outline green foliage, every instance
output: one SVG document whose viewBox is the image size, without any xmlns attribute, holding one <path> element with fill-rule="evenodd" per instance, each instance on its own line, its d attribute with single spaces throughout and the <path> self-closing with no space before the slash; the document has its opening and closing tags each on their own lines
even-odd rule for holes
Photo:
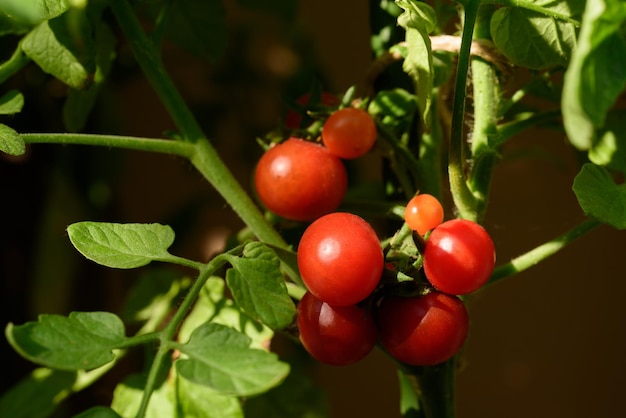
<svg viewBox="0 0 626 418">
<path fill-rule="evenodd" d="M 176 369 L 181 376 L 193 382 L 207 386 L 222 393 L 240 396 L 248 396 L 261 393 L 278 384 L 285 378 L 289 371 L 289 365 L 279 361 L 276 355 L 267 351 L 250 347 L 251 339 L 227 326 L 214 323 L 207 323 L 196 328 L 192 333 L 187 343 L 174 345 L 184 356 L 176 362 Z"/>
<path fill-rule="evenodd" d="M 259 243 L 251 243 L 246 246 L 241 257 L 228 256 L 227 260 L 232 264 L 233 268 L 227 271 L 226 280 L 236 302 L 245 312 L 273 329 L 282 329 L 291 323 L 296 313 L 295 305 L 289 296 L 280 268 L 280 261 L 274 252 L 267 247 Z"/>
<path fill-rule="evenodd" d="M 40 66 L 42 70 L 54 76 L 71 87 L 79 89 L 87 86 L 93 76 L 95 69 L 95 49 L 90 26 L 87 20 L 81 18 L 79 22 L 71 22 L 67 13 L 50 20 L 45 20 L 28 33 L 21 42 L 21 46 L 25 54 Z"/>
<path fill-rule="evenodd" d="M 19 134 L 15 130 L 4 124 L 0 124 L 0 151 L 10 155 L 17 156 L 23 155 L 25 152 L 25 143 Z"/>
<path fill-rule="evenodd" d="M 115 359 L 114 349 L 124 346 L 126 341 L 124 324 L 118 316 L 107 312 L 73 312 L 67 317 L 58 315 L 42 314 L 37 322 L 31 322 L 21 325 L 8 324 L 5 331 L 7 339 L 14 349 L 26 358 L 38 364 L 61 370 L 89 370 L 107 364 Z"/>
<path fill-rule="evenodd" d="M 552 15 L 546 15 L 540 12 L 514 7 L 505 7 L 497 10 L 494 14 L 491 21 L 491 35 L 496 46 L 513 64 L 520 65 L 532 69 L 543 69 L 558 66 L 566 67 L 571 54 L 576 45 L 576 30 L 577 24 L 569 20 L 562 20 Z M 561 9 L 565 2 L 557 2 L 556 6 Z"/>
<path fill-rule="evenodd" d="M 17 113 L 21 111 L 24 104 L 24 97 L 19 91 L 15 90 L 11 90 L 3 95 L 0 99 L 0 115 L 9 115 Z"/>
<path fill-rule="evenodd" d="M 110 408 L 94 407 L 78 415 L 84 418 L 147 417 L 250 418 L 324 417 L 330 414 L 323 391 L 314 384 L 300 358 L 280 357 L 268 348 L 278 333 L 297 343 L 295 330 L 296 302 L 306 290 L 298 273 L 296 248 L 300 227 L 264 215 L 226 167 L 166 72 L 162 40 L 166 38 L 207 62 L 218 62 L 232 39 L 228 13 L 255 13 L 296 26 L 298 1 L 225 0 L 119 0 L 79 2 L 64 0 L 5 0 L 0 3 L 0 36 L 7 36 L 12 54 L 0 64 L 0 83 L 5 83 L 31 63 L 68 87 L 62 112 L 66 130 L 77 134 L 21 133 L 10 127 L 13 117 L 29 105 L 28 97 L 7 83 L 0 99 L 0 116 L 7 119 L 0 126 L 0 151 L 13 156 L 24 155 L 27 144 L 42 142 L 87 144 L 168 153 L 188 159 L 243 220 L 249 233 L 222 253 L 203 263 L 170 254 L 175 235 L 170 225 L 81 221 L 66 228 L 70 241 L 84 257 L 103 266 L 122 269 L 145 268 L 130 289 L 121 316 L 108 312 L 73 312 L 67 316 L 43 314 L 36 321 L 6 325 L 5 336 L 11 346 L 26 359 L 41 366 L 0 397 L 0 416 L 42 418 L 50 415 L 65 398 L 95 382 L 135 346 L 145 345 L 145 367 L 123 378 L 115 388 Z M 524 95 L 539 95 L 536 80 L 550 80 L 550 97 L 561 102 L 564 129 L 571 144 L 589 156 L 572 185 L 580 206 L 591 220 L 507 263 L 494 273 L 492 282 L 529 268 L 601 222 L 619 229 L 626 229 L 626 184 L 616 182 L 626 171 L 626 123 L 623 106 L 615 103 L 626 87 L 626 3 L 620 0 L 465 0 L 456 5 L 409 0 L 369 1 L 372 55 L 384 81 L 368 79 L 368 97 L 357 97 L 357 85 L 347 89 L 341 106 L 360 105 L 377 119 L 384 185 L 351 185 L 349 196 L 359 198 L 345 203 L 382 220 L 386 261 L 395 267 L 384 279 L 402 285 L 415 285 L 421 266 L 420 243 L 405 225 L 393 230 L 403 211 L 403 201 L 417 190 L 443 196 L 442 180 L 448 180 L 457 215 L 479 218 L 488 202 L 490 176 L 498 160 L 501 145 L 520 136 L 534 124 L 558 121 L 559 110 L 538 111 L 523 104 Z M 117 65 L 118 49 L 128 45 L 178 129 L 168 140 L 82 133 Z M 414 390 L 416 376 L 423 382 L 446 368 L 399 372 L 402 416 L 428 418 L 434 392 Z M 499 77 L 511 66 L 530 70 L 535 79 L 515 92 L 502 90 Z M 459 24 L 469 29 L 462 41 L 454 31 L 444 38 L 456 41 L 442 51 L 432 51 L 431 37 Z M 154 261 L 182 265 L 198 272 L 197 277 L 188 277 L 174 270 L 147 266 Z M 327 112 L 312 112 L 307 134 L 317 133 Z M 470 60 L 470 39 L 473 35 L 488 53 Z M 487 68 L 467 75 L 470 61 Z M 391 68 L 400 57 L 406 78 L 398 81 L 399 64 Z M 312 97 L 318 97 L 323 88 L 316 84 Z M 458 174 L 460 188 L 453 187 L 453 174 Z M 384 192 L 358 194 L 369 187 Z M 134 15 L 146 11 L 141 24 Z M 471 34 L 477 14 L 479 30 Z M 402 84 L 413 82 L 412 92 Z"/>
<path fill-rule="evenodd" d="M 565 75 L 562 100 L 564 126 L 571 143 L 580 150 L 587 150 L 595 144 L 596 130 L 603 127 L 607 113 L 626 86 L 626 36 L 623 30 L 624 22 L 626 22 L 626 3 L 620 0 L 588 0 L 583 18 L 577 47 Z"/>
<path fill-rule="evenodd" d="M 398 24 L 406 30 L 406 54 L 403 65 L 404 71 L 412 77 L 416 88 L 416 96 L 421 116 L 425 126 L 430 126 L 429 115 L 430 110 L 434 75 L 433 68 L 433 60 L 429 35 L 436 28 L 437 20 L 434 9 L 425 3 L 417 1 L 403 1 L 395 1 L 404 11 L 398 18 Z"/>
<path fill-rule="evenodd" d="M 62 14 L 69 8 L 68 1 L 64 0 L 3 0 L 1 6 L 1 11 L 12 19 L 23 24 L 30 25 L 35 25 L 45 20 L 51 19 Z"/>
<path fill-rule="evenodd" d="M 44 418 L 54 411 L 56 407 L 67 395 L 72 389 L 77 379 L 77 372 L 54 370 L 47 368 L 37 368 L 27 376 L 0 397 L 0 416 L 16 418 Z"/>
<path fill-rule="evenodd" d="M 70 240 L 77 250 L 87 258 L 108 267 L 128 269 L 144 266 L 155 260 L 167 261 L 173 258 L 167 251 L 174 241 L 174 231 L 168 226 L 157 224 L 117 224 L 85 221 L 70 225 L 67 229 Z"/>
<path fill-rule="evenodd" d="M 164 381 L 152 395 L 146 416 L 151 417 L 162 417 L 181 418 L 186 417 L 209 418 L 243 418 L 238 398 L 221 394 L 205 386 L 195 384 L 185 379 L 176 376 Z M 130 418 L 135 417 L 143 396 L 144 376 L 135 374 L 128 377 L 115 388 L 111 408 L 123 418 Z"/>
<path fill-rule="evenodd" d="M 98 406 L 100 407 L 94 407 L 79 414 L 73 418 L 122 418 L 112 410 L 108 408 Z"/>
<path fill-rule="evenodd" d="M 602 222 L 610 225 L 618 229 L 626 229 L 626 184 L 616 184 L 609 172 L 605 169 L 599 166 L 592 164 L 585 164 L 580 172 L 576 177 L 574 181 L 573 189 L 584 212 L 588 215 Z"/>
</svg>

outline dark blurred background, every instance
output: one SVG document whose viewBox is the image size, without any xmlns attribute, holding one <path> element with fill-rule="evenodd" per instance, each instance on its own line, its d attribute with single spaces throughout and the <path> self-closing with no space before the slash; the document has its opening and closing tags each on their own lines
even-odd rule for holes
<svg viewBox="0 0 626 418">
<path fill-rule="evenodd" d="M 33 321 L 38 313 L 67 313 L 72 310 L 120 310 L 125 292 L 137 272 L 110 270 L 85 261 L 71 246 L 64 230 L 71 223 L 86 219 L 116 222 L 158 222 L 171 224 L 178 233 L 173 253 L 204 260 L 219 249 L 226 236 L 240 230 L 242 223 L 188 163 L 172 157 L 127 151 L 36 145 L 22 158 L 0 157 L 2 239 L 0 243 L 0 309 L 2 323 Z M 463 367 L 458 376 L 458 418 L 587 417 L 617 416 L 622 410 L 623 375 L 626 371 L 626 304 L 621 302 L 626 289 L 625 234 L 602 226 L 541 264 L 485 290 L 470 299 L 471 331 L 463 353 Z M 220 63 L 210 66 L 167 42 L 164 47 L 167 67 L 205 129 L 242 184 L 249 189 L 254 163 L 261 153 L 255 138 L 276 127 L 285 111 L 282 95 L 307 89 L 314 75 L 329 91 L 339 93 L 362 80 L 370 62 L 368 2 L 353 0 L 340 2 L 300 0 L 296 20 L 289 22 L 265 14 L 232 12 L 229 16 L 233 40 Z M 514 138 L 502 151 L 502 161 L 495 172 L 490 206 L 485 223 L 495 242 L 500 264 L 560 234 L 585 219 L 570 188 L 580 161 L 562 133 L 536 129 Z M 120 45 L 119 62 L 89 123 L 89 131 L 158 137 L 174 127 L 124 45 Z M 398 417 L 398 391 L 394 366 L 376 351 L 360 364 L 341 368 L 319 366 L 315 378 L 326 389 L 334 417 Z M 10 81 L 12 87 L 20 88 L 26 95 L 25 111 L 7 123 L 21 132 L 62 132 L 61 111 L 65 88 L 30 66 Z M 5 390 L 32 368 L 1 341 L 0 348 L 4 361 L 0 389 Z"/>
</svg>

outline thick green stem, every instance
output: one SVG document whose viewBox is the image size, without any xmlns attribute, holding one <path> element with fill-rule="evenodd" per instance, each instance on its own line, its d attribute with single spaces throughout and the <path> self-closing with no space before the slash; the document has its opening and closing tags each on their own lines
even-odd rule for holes
<svg viewBox="0 0 626 418">
<path fill-rule="evenodd" d="M 470 59 L 470 51 L 473 32 L 478 10 L 481 0 L 469 0 L 464 10 L 464 23 L 455 81 L 453 106 L 452 111 L 451 133 L 448 164 L 449 180 L 453 199 L 458 211 L 459 218 L 474 219 L 476 214 L 476 199 L 469 188 L 466 179 L 465 141 L 464 132 L 464 124 L 467 76 Z"/>
<path fill-rule="evenodd" d="M 438 365 L 432 366 L 413 368 L 407 368 L 400 372 L 404 374 L 403 378 L 405 387 L 407 382 L 413 382 L 414 391 L 418 396 L 419 402 L 413 402 L 408 404 L 418 405 L 419 410 L 411 409 L 403 412 L 405 417 L 444 418 L 454 418 L 456 414 L 455 397 L 456 358 L 451 359 Z M 407 412 L 411 412 L 410 416 Z"/>
<path fill-rule="evenodd" d="M 472 165 L 468 183 L 470 190 L 476 199 L 475 220 L 481 222 L 486 209 L 492 174 L 497 158 L 497 154 L 494 149 L 494 143 L 497 137 L 497 123 L 499 107 L 500 92 L 498 79 L 493 65 L 479 57 L 471 57 L 474 110 L 474 122 L 471 145 Z M 494 5 L 482 5 L 478 11 L 474 32 L 473 39 L 490 39 L 490 22 L 494 9 Z"/>
<path fill-rule="evenodd" d="M 553 255 L 583 235 L 584 235 L 602 224 L 594 219 L 588 219 L 560 236 L 537 247 L 526 253 L 515 258 L 510 262 L 495 269 L 487 284 L 492 284 L 502 279 L 519 273 L 535 265 Z"/>
<path fill-rule="evenodd" d="M 110 0 L 110 5 L 122 29 L 126 34 L 137 60 L 146 76 L 182 134 L 185 140 L 194 143 L 195 149 L 191 161 L 198 170 L 220 194 L 260 240 L 284 248 L 288 247 L 283 239 L 266 220 L 261 212 L 224 163 L 206 137 L 194 116 L 167 73 L 161 60 L 159 52 L 143 31 L 135 16 L 132 8 L 126 0 Z"/>
</svg>

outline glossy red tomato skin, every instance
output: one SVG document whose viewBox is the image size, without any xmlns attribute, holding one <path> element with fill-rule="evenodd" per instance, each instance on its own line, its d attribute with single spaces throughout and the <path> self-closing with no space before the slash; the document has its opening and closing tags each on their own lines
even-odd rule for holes
<svg viewBox="0 0 626 418">
<path fill-rule="evenodd" d="M 424 253 L 424 271 L 428 280 L 434 287 L 443 292 L 455 295 L 464 295 L 475 291 L 482 287 L 488 280 L 494 268 L 496 255 L 493 241 L 485 229 L 477 223 L 468 220 L 454 219 L 442 223 L 433 230 L 427 240 Z"/>
<path fill-rule="evenodd" d="M 297 322 L 300 333 L 300 340 L 307 351 L 316 359 L 321 362 L 332 365 L 341 366 L 355 363 L 367 356 L 375 346 L 377 339 L 377 329 L 371 313 L 355 305 L 343 306 L 332 306 L 318 299 L 308 291 L 298 304 L 298 311 Z"/>
<path fill-rule="evenodd" d="M 459 351 L 467 337 L 469 326 L 469 317 L 463 302 L 455 296 L 433 291 L 423 296 L 413 297 L 404 297 L 392 296 L 384 298 L 377 312 L 377 320 L 381 346 L 393 357 L 403 363 L 416 366 L 429 366 L 441 363 L 451 358 Z"/>
<path fill-rule="evenodd" d="M 324 144 L 329 150 L 332 153 L 343 159 L 353 159 L 361 157 L 367 153 L 374 145 L 377 135 L 377 129 L 374 121 L 367 111 L 355 108 L 344 108 L 336 111 L 329 116 L 325 122 L 322 129 L 322 140 Z"/>
<path fill-rule="evenodd" d="M 431 230 L 443 222 L 444 214 L 443 208 L 439 200 L 435 197 L 429 194 L 418 194 L 409 200 L 405 209 L 404 218 L 409 227 L 413 230 L 417 231 L 420 235 L 424 235 Z"/>
<path fill-rule="evenodd" d="M 310 221 L 335 210 L 343 200 L 347 189 L 347 172 L 341 160 L 327 151 L 324 147 L 298 138 L 289 138 L 288 140 L 271 148 L 260 158 L 255 171 L 255 187 L 260 200 L 271 211 L 287 219 L 298 221 Z"/>
<path fill-rule="evenodd" d="M 312 223 L 304 232 L 299 243 L 297 254 L 298 267 L 303 280 L 309 291 L 319 299 L 334 306 L 344 306 L 356 304 L 369 296 L 376 287 L 382 274 L 384 259 L 381 247 L 376 233 L 367 221 L 356 215 L 342 212 L 336 212 L 321 217 Z"/>
</svg>

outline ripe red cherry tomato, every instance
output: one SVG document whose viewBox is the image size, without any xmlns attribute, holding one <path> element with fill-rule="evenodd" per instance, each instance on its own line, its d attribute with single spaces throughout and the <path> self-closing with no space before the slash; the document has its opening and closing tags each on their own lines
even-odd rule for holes
<svg viewBox="0 0 626 418">
<path fill-rule="evenodd" d="M 285 117 L 285 126 L 289 129 L 294 130 L 300 128 L 303 118 L 302 114 L 294 110 L 289 109 Z M 328 92 L 321 92 L 320 99 L 320 106 L 334 107 L 340 104 L 340 99 L 334 95 Z M 296 103 L 306 108 L 311 107 L 311 93 L 307 93 L 297 98 Z"/>
<path fill-rule="evenodd" d="M 447 360 L 457 353 L 463 344 L 468 333 L 469 323 L 469 317 L 462 301 L 454 296 L 435 291 L 422 296 L 409 298 L 393 296 L 384 298 L 378 309 L 377 318 L 381 345 L 391 356 L 404 363 L 417 366 L 426 366 L 438 364 Z"/>
<path fill-rule="evenodd" d="M 422 236 L 432 229 L 442 223 L 444 216 L 444 211 L 442 206 L 437 198 L 429 194 L 418 194 L 411 199 L 407 204 L 404 214 L 404 218 L 406 222 L 411 229 L 416 231 Z"/>
<path fill-rule="evenodd" d="M 338 212 L 320 217 L 307 228 L 302 236 L 298 247 L 297 256 L 298 267 L 303 280 L 309 291 L 319 299 L 333 306 L 353 305 L 369 296 L 376 287 L 382 274 L 384 259 L 379 240 L 374 230 L 365 220 L 354 214 Z"/>
<path fill-rule="evenodd" d="M 325 122 L 322 129 L 322 141 L 332 154 L 344 159 L 352 159 L 360 157 L 366 154 L 374 145 L 377 135 L 377 129 L 374 120 L 367 111 L 355 108 L 344 108 L 338 110 L 331 114 Z"/>
<path fill-rule="evenodd" d="M 444 222 L 436 227 L 431 233 L 426 243 L 424 254 L 424 271 L 429 282 L 436 288 L 443 292 L 456 295 L 462 295 L 470 293 L 480 288 L 486 283 L 494 269 L 495 259 L 495 250 L 493 242 L 486 230 L 478 224 L 469 220 L 455 219 Z"/>
<path fill-rule="evenodd" d="M 255 170 L 255 183 L 257 194 L 264 205 L 273 212 L 287 219 L 299 221 L 310 221 L 335 210 L 343 200 L 347 187 L 347 173 L 342 161 L 330 153 L 322 146 L 296 138 L 291 138 L 286 141 L 269 149 L 260 159 Z"/>
<path fill-rule="evenodd" d="M 340 366 L 354 363 L 364 358 L 373 348 L 377 340 L 377 330 L 373 319 L 370 313 L 355 305 L 345 306 L 332 306 L 316 298 L 311 293 L 307 292 L 298 304 L 298 311 L 297 322 L 300 333 L 300 340 L 307 351 L 317 360 L 327 364 Z"/>
</svg>

